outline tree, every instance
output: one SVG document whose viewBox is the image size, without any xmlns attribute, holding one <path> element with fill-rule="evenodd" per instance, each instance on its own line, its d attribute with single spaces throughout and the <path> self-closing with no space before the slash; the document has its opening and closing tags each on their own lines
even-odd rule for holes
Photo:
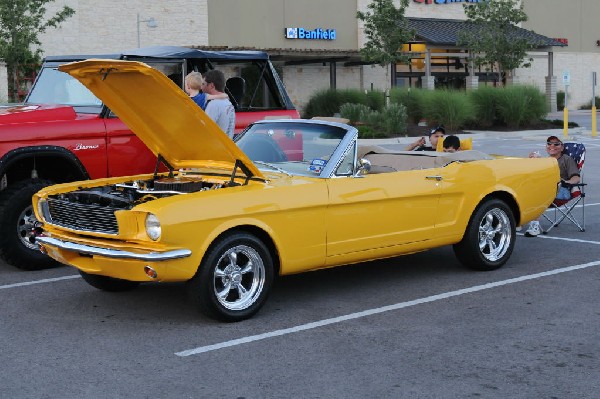
<svg viewBox="0 0 600 399">
<path fill-rule="evenodd" d="M 65 6 L 55 14 L 50 16 L 46 15 L 47 11 L 45 5 L 55 0 L 0 0 L 0 57 L 7 63 L 9 93 L 12 93 L 12 100 L 17 100 L 18 80 L 19 73 L 24 74 L 34 72 L 41 60 L 42 52 L 37 34 L 43 33 L 49 28 L 56 28 L 67 18 L 76 13 L 72 8 Z"/>
<path fill-rule="evenodd" d="M 491 73 L 497 68 L 498 75 L 500 83 L 507 72 L 520 67 L 530 67 L 532 59 L 527 59 L 527 52 L 536 48 L 538 44 L 534 41 L 517 34 L 517 25 L 528 20 L 521 0 L 484 0 L 478 3 L 472 3 L 463 5 L 465 13 L 468 19 L 466 26 L 459 34 L 458 44 L 467 46 L 471 52 L 479 55 L 472 60 L 477 67 L 486 66 Z"/>
<path fill-rule="evenodd" d="M 408 6 L 408 0 L 401 0 L 398 9 L 394 4 L 393 0 L 374 0 L 367 6 L 368 10 L 365 12 L 357 11 L 357 18 L 364 22 L 364 32 L 368 40 L 360 51 L 363 60 L 370 62 L 374 62 L 384 67 L 391 63 L 392 67 L 392 85 L 395 85 L 395 65 L 399 62 L 408 62 L 409 57 L 401 52 L 401 46 L 413 39 L 415 32 L 408 26 L 408 22 L 405 17 L 405 11 Z"/>
</svg>

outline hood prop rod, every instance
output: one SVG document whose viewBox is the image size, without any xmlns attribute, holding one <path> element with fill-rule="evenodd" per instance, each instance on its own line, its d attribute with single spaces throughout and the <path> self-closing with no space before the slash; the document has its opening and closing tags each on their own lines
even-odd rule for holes
<svg viewBox="0 0 600 399">
<path fill-rule="evenodd" d="M 158 173 L 159 167 L 161 163 L 165 165 L 168 168 L 169 172 L 168 178 L 172 178 L 174 175 L 174 169 L 164 158 L 160 153 L 159 155 L 158 153 L 157 160 L 154 172 L 154 179 L 158 178 Z"/>
<path fill-rule="evenodd" d="M 245 180 L 244 185 L 246 185 L 253 175 L 251 171 L 247 168 L 245 164 L 238 159 L 236 159 L 234 167 L 232 172 L 230 181 L 229 185 L 232 186 L 239 185 L 234 181 L 236 174 L 238 168 L 239 168 L 243 171 L 246 176 Z"/>
</svg>

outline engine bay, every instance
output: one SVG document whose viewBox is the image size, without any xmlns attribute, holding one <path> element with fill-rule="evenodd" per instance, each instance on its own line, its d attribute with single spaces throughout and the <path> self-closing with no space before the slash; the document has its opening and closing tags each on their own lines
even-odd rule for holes
<svg viewBox="0 0 600 399">
<path fill-rule="evenodd" d="M 99 187 L 85 188 L 53 196 L 49 198 L 65 202 L 92 206 L 105 207 L 122 210 L 128 210 L 139 204 L 165 197 L 219 189 L 230 185 L 229 181 L 208 180 L 200 176 L 190 176 L 183 175 L 172 177 L 164 177 L 158 176 L 154 179 L 144 180 L 135 180 L 127 182 Z"/>
</svg>

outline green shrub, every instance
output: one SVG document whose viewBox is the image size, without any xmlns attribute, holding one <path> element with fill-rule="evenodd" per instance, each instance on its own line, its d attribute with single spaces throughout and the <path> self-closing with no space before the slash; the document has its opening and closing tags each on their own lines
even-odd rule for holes
<svg viewBox="0 0 600 399">
<path fill-rule="evenodd" d="M 357 122 L 361 121 L 363 114 L 367 113 L 372 110 L 367 106 L 363 104 L 351 103 L 345 103 L 340 106 L 340 115 L 341 117 L 349 119 L 351 124 L 355 124 Z"/>
<path fill-rule="evenodd" d="M 526 108 L 528 104 L 527 98 L 525 97 L 519 92 L 515 90 L 500 89 L 500 93 L 498 97 L 498 112 L 501 122 L 511 128 L 516 128 L 527 120 L 527 113 Z"/>
<path fill-rule="evenodd" d="M 493 126 L 498 120 L 497 109 L 497 98 L 499 93 L 498 89 L 489 86 L 485 86 L 469 92 L 470 101 L 473 106 L 474 115 L 473 116 L 478 127 L 483 127 L 485 128 Z"/>
<path fill-rule="evenodd" d="M 526 98 L 528 104 L 525 110 L 525 122 L 532 122 L 537 121 L 545 117 L 549 110 L 545 95 L 537 87 L 529 85 L 522 85 L 517 86 L 513 86 L 506 88 L 509 90 L 515 90 Z"/>
<path fill-rule="evenodd" d="M 374 110 L 381 111 L 385 106 L 385 92 L 378 90 L 370 90 L 372 91 L 367 91 L 365 95 L 366 99 L 366 104 L 369 108 Z"/>
<path fill-rule="evenodd" d="M 379 125 L 381 115 L 379 111 L 375 111 L 370 109 L 366 109 L 361 115 L 360 119 L 361 123 L 359 126 L 359 137 L 361 137 L 360 133 L 362 130 L 362 137 L 367 138 L 380 138 L 387 137 L 387 133 L 383 131 Z M 364 129 L 366 125 L 367 129 Z"/>
<path fill-rule="evenodd" d="M 391 104 L 381 111 L 378 124 L 381 128 L 388 136 L 393 135 L 398 135 L 406 133 L 407 127 L 407 116 L 406 107 L 401 104 Z"/>
<path fill-rule="evenodd" d="M 590 101 L 581 107 L 580 109 L 591 110 L 592 106 L 592 104 L 591 99 Z M 600 97 L 596 96 L 595 99 L 595 106 L 596 108 L 600 108 Z"/>
<path fill-rule="evenodd" d="M 423 116 L 423 99 L 426 94 L 426 90 L 418 89 L 412 89 L 392 88 L 390 91 L 390 104 L 402 104 L 406 107 L 407 119 L 414 123 L 419 123 Z"/>
<path fill-rule="evenodd" d="M 563 91 L 558 91 L 557 94 L 557 106 L 558 110 L 564 110 L 565 102 L 565 92 Z"/>
<path fill-rule="evenodd" d="M 500 94 L 498 98 L 498 113 L 501 121 L 511 128 L 516 128 L 530 122 L 542 119 L 547 113 L 548 109 L 544 95 L 536 88 L 532 86 L 524 86 L 516 85 L 500 89 Z"/>
<path fill-rule="evenodd" d="M 463 92 L 448 90 L 434 90 L 427 93 L 423 98 L 423 106 L 424 116 L 430 125 L 444 125 L 449 131 L 455 131 L 465 124 L 465 122 L 473 117 L 473 108 L 468 96 Z"/>
<path fill-rule="evenodd" d="M 380 100 L 375 100 L 376 94 L 366 94 L 362 91 L 358 89 L 345 89 L 341 90 L 329 89 L 317 91 L 308 101 L 304 110 L 303 118 L 309 119 L 315 116 L 333 116 L 340 111 L 341 105 L 345 103 L 354 103 L 363 104 L 369 106 L 373 105 L 373 107 L 377 105 L 378 101 L 382 104 L 384 100 L 383 93 L 379 91 Z"/>
</svg>

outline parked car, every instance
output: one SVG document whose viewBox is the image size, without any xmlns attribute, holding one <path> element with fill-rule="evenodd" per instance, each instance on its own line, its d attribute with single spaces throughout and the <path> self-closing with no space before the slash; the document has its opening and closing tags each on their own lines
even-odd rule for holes
<svg viewBox="0 0 600 399">
<path fill-rule="evenodd" d="M 87 179 L 93 179 L 152 172 L 157 159 L 117 116 L 115 112 L 75 79 L 57 69 L 62 64 L 93 57 L 142 61 L 166 75 L 181 88 L 185 74 L 193 70 L 204 72 L 212 68 L 222 69 L 227 78 L 227 91 L 236 109 L 236 132 L 240 132 L 251 122 L 268 117 L 299 117 L 284 88 L 266 53 L 258 51 L 229 51 L 217 52 L 170 46 L 158 46 L 99 56 L 79 55 L 47 57 L 24 104 L 0 108 L 0 255 L 6 262 L 21 268 L 31 270 L 44 268 L 53 264 L 52 259 L 40 253 L 30 238 L 35 220 L 31 206 L 31 196 L 40 189 L 51 184 Z"/>
<path fill-rule="evenodd" d="M 391 152 L 379 147 L 365 148 L 358 146 L 356 129 L 346 124 L 315 120 L 265 120 L 252 123 L 234 144 L 215 124 L 162 74 L 137 62 L 100 60 L 63 65 L 60 69 L 75 77 L 118 114 L 169 170 L 161 173 L 69 183 L 45 188 L 33 197 L 33 206 L 41 223 L 36 241 L 50 257 L 78 268 L 85 281 L 100 290 L 123 291 L 145 282 L 187 282 L 193 300 L 206 315 L 225 321 L 238 321 L 251 317 L 263 306 L 276 276 L 401 255 L 452 244 L 459 260 L 472 269 L 491 270 L 501 267 L 510 258 L 515 242 L 515 227 L 538 217 L 554 199 L 559 173 L 554 159 L 496 158 L 473 150 L 454 153 L 420 152 Z M 286 150 L 281 140 L 302 140 L 302 149 Z"/>
</svg>

